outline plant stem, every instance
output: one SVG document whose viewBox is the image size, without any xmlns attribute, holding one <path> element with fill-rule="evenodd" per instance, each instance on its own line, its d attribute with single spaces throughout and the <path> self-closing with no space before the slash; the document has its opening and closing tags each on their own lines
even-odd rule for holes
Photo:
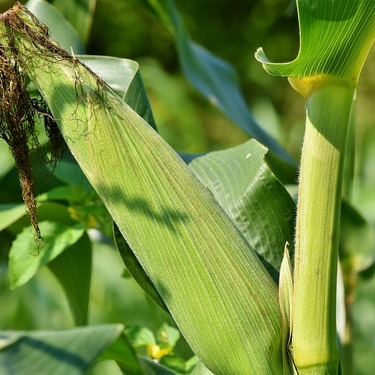
<svg viewBox="0 0 375 375">
<path fill-rule="evenodd" d="M 305 136 L 302 153 L 299 188 L 296 236 L 292 328 L 292 352 L 294 362 L 300 374 L 337 374 L 339 357 L 336 332 L 336 291 L 340 208 L 344 159 L 351 109 L 355 88 L 340 83 L 333 85 L 326 85 L 312 93 L 308 98 Z"/>
</svg>

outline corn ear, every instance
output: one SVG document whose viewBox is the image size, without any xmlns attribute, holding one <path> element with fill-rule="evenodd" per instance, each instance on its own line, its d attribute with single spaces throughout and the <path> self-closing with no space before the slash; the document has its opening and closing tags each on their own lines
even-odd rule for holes
<svg viewBox="0 0 375 375">
<path fill-rule="evenodd" d="M 102 81 L 76 59 L 48 40 L 45 28 L 20 4 L 0 17 L 0 33 L 6 58 L 17 62 L 21 74 L 28 74 L 48 105 L 73 155 L 108 209 L 117 225 L 168 308 L 188 342 L 207 368 L 215 374 L 282 374 L 281 321 L 276 286 L 255 254 L 211 195 L 192 174 L 176 154 L 158 135 L 154 130 L 127 105 Z"/>
</svg>

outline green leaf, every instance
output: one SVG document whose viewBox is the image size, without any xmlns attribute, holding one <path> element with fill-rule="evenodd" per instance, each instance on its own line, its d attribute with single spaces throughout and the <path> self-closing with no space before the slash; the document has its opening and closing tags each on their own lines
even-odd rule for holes
<svg viewBox="0 0 375 375">
<path fill-rule="evenodd" d="M 207 369 L 202 362 L 199 362 L 196 366 L 191 374 L 194 375 L 215 375 Z"/>
<path fill-rule="evenodd" d="M 83 202 L 87 196 L 87 192 L 79 186 L 75 185 L 71 185 L 67 186 L 59 186 L 39 195 L 37 198 L 37 201 L 40 202 L 55 200 L 60 200 L 78 203 Z"/>
<path fill-rule="evenodd" d="M 114 224 L 114 238 L 115 244 L 117 248 L 126 267 L 130 274 L 138 284 L 151 299 L 166 311 L 168 312 L 167 308 L 155 287 L 152 283 L 131 249 L 129 245 L 126 241 L 115 223 Z"/>
<path fill-rule="evenodd" d="M 263 267 L 256 254 L 238 232 L 238 230 L 211 195 L 176 154 L 145 121 L 128 106 L 103 82 L 77 60 L 49 45 L 44 32 L 22 8 L 16 13 L 8 13 L 3 19 L 9 17 L 17 21 L 0 25 L 0 32 L 4 38 L 14 35 L 11 41 L 17 50 L 17 57 L 49 106 L 71 151 L 100 197 L 167 306 L 192 349 L 211 371 L 221 373 L 280 373 L 282 369 L 281 340 L 281 322 L 276 285 Z M 39 45 L 34 33 L 38 33 L 43 42 Z M 23 22 L 27 22 L 34 34 L 30 34 Z M 6 55 L 12 55 L 13 48 L 5 51 Z M 6 33 L 9 27 L 13 27 L 12 34 Z"/>
<path fill-rule="evenodd" d="M 1 204 L 0 207 L 0 231 L 4 230 L 6 228 L 18 220 L 22 217 L 26 215 L 25 205 L 22 203 L 16 203 L 14 204 Z"/>
<path fill-rule="evenodd" d="M 121 325 L 105 325 L 101 326 L 94 326 L 58 331 L 21 332 L 3 331 L 0 332 L 0 374 L 4 375 L 8 374 L 19 375 L 29 374 L 80 375 L 84 375 L 93 363 L 95 359 L 121 332 L 123 328 Z"/>
<path fill-rule="evenodd" d="M 77 57 L 84 63 L 96 74 L 104 80 L 125 102 L 151 125 L 156 128 L 151 108 L 139 70 L 139 65 L 136 61 L 120 58 L 103 56 L 81 55 Z"/>
<path fill-rule="evenodd" d="M 0 155 L 1 159 L 0 168 L 0 181 L 15 165 L 14 160 L 9 151 L 9 148 L 5 141 L 4 142 L 1 138 L 0 141 Z"/>
<path fill-rule="evenodd" d="M 43 202 L 38 204 L 37 211 L 37 216 L 39 221 L 45 221 L 43 220 L 51 221 L 55 221 L 61 223 L 65 225 L 74 225 L 77 223 L 72 218 L 65 205 L 59 203 L 51 202 Z M 13 222 L 8 228 L 8 229 L 12 234 L 17 235 L 22 231 L 23 231 L 25 227 L 31 225 L 24 208 L 24 214 L 18 220 Z M 34 249 L 35 247 L 35 241 L 34 243 Z M 21 204 L 18 205 L 21 207 Z"/>
<path fill-rule="evenodd" d="M 148 0 L 150 2 L 171 32 L 175 39 L 177 51 L 182 69 L 185 75 L 192 85 L 208 99 L 211 103 L 219 108 L 223 113 L 248 134 L 257 139 L 289 164 L 295 164 L 292 159 L 278 143 L 257 124 L 252 115 L 240 90 L 237 75 L 232 66 L 192 41 L 187 31 L 173 0 Z"/>
<path fill-rule="evenodd" d="M 340 256 L 344 267 L 347 266 L 357 273 L 369 267 L 373 263 L 375 254 L 374 248 L 375 248 L 373 228 L 372 227 L 355 207 L 344 201 L 341 207 L 340 236 Z"/>
<path fill-rule="evenodd" d="M 147 358 L 142 357 L 141 360 L 147 370 L 147 374 L 152 375 L 177 375 L 177 373 L 170 369 L 158 363 Z"/>
<path fill-rule="evenodd" d="M 156 336 L 156 339 L 159 344 L 161 344 L 159 343 L 165 344 L 172 348 L 174 348 L 174 347 L 181 336 L 179 330 L 165 323 L 158 329 Z"/>
<path fill-rule="evenodd" d="M 79 167 L 74 159 L 71 160 L 65 159 L 58 163 L 54 171 L 54 176 L 63 182 L 69 185 L 77 186 L 88 193 L 93 191 L 93 189 L 87 178 Z"/>
<path fill-rule="evenodd" d="M 26 227 L 17 237 L 14 241 L 10 250 L 9 259 L 9 267 L 11 288 L 15 288 L 24 284 L 32 278 L 40 268 L 56 257 L 67 248 L 75 243 L 83 235 L 84 231 L 81 226 L 67 226 L 59 223 L 45 221 L 40 223 L 40 227 L 44 241 L 39 248 L 36 248 L 35 239 L 31 227 Z"/>
<path fill-rule="evenodd" d="M 280 271 L 279 296 L 281 313 L 283 325 L 283 347 L 289 349 L 291 337 L 292 337 L 292 325 L 293 303 L 293 274 L 291 262 L 289 252 L 289 244 L 286 244 L 284 252 L 284 255 Z M 284 369 L 287 369 L 289 365 L 289 355 L 286 349 L 283 353 L 284 357 Z"/>
<path fill-rule="evenodd" d="M 48 266 L 57 278 L 62 286 L 65 292 L 77 326 L 82 326 L 87 324 L 91 281 L 92 255 L 91 241 L 85 232 L 82 237 L 75 243 L 69 247 L 62 253 L 49 263 Z"/>
<path fill-rule="evenodd" d="M 73 51 L 76 54 L 84 54 L 84 48 L 78 35 L 70 24 L 56 8 L 45 0 L 29 0 L 26 5 L 29 10 L 38 17 L 38 19 L 47 25 L 52 39 L 59 43 L 66 51 L 71 52 Z"/>
<path fill-rule="evenodd" d="M 145 327 L 134 326 L 130 326 L 125 328 L 125 333 L 131 344 L 134 348 L 150 345 L 148 344 L 156 344 L 155 336 L 154 335 L 151 330 Z"/>
<path fill-rule="evenodd" d="M 185 362 L 183 358 L 178 356 L 172 355 L 165 355 L 160 359 L 159 363 L 179 373 L 185 373 Z"/>
<path fill-rule="evenodd" d="M 236 225 L 249 243 L 257 252 L 265 262 L 267 268 L 275 279 L 278 280 L 278 274 L 283 256 L 283 250 L 286 243 L 293 243 L 295 205 L 289 194 L 268 168 L 264 160 L 267 149 L 255 140 L 251 140 L 241 145 L 224 151 L 212 152 L 197 158 L 190 162 L 189 166 L 213 195 Z"/>
<path fill-rule="evenodd" d="M 267 72 L 271 74 L 290 77 L 293 87 L 305 97 L 325 82 L 327 76 L 342 79 L 345 85 L 356 85 L 366 57 L 375 39 L 375 2 L 371 0 L 332 0 L 328 2 L 324 0 L 315 0 L 311 1 L 297 0 L 300 32 L 300 48 L 297 58 L 291 62 L 285 63 L 270 63 L 261 48 L 257 51 L 256 57 L 263 65 Z"/>
<path fill-rule="evenodd" d="M 128 375 L 139 375 L 148 374 L 148 372 L 145 372 L 144 367 L 140 360 L 137 356 L 126 335 L 122 334 L 119 338 L 106 348 L 99 358 L 99 360 L 115 360 L 123 372 Z"/>
<path fill-rule="evenodd" d="M 53 3 L 61 12 L 74 28 L 77 31 L 80 38 L 85 45 L 88 43 L 94 16 L 96 4 L 96 0 L 52 0 Z"/>
</svg>

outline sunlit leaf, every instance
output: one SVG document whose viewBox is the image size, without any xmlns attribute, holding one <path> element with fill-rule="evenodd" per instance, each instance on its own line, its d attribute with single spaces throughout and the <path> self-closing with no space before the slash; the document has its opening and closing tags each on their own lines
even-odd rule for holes
<svg viewBox="0 0 375 375">
<path fill-rule="evenodd" d="M 236 373 L 279 373 L 282 367 L 281 350 L 281 323 L 276 285 L 264 269 L 255 252 L 251 249 L 209 191 L 201 184 L 176 154 L 141 117 L 128 106 L 103 82 L 77 60 L 51 47 L 43 32 L 28 13 L 18 5 L 15 13 L 10 12 L 4 17 L 18 21 L 0 25 L 0 32 L 3 38 L 10 38 L 17 51 L 17 58 L 48 104 L 71 151 L 102 200 L 173 316 L 185 338 L 197 355 L 213 372 Z M 40 37 L 37 41 L 21 23 L 26 22 Z M 14 28 L 9 36 L 9 27 Z M 5 52 L 11 54 L 14 48 Z"/>
<path fill-rule="evenodd" d="M 293 244 L 295 205 L 289 194 L 268 168 L 264 160 L 267 150 L 255 140 L 251 140 L 246 143 L 230 149 L 216 152 L 212 152 L 197 158 L 190 162 L 189 166 L 213 195 L 231 218 L 249 243 L 265 261 L 266 266 L 276 280 L 283 256 L 283 252 L 286 242 Z"/>
<path fill-rule="evenodd" d="M 346 85 L 356 85 L 366 57 L 375 39 L 375 2 L 371 0 L 359 0 L 355 1 L 347 0 L 332 0 L 328 2 L 324 0 L 315 0 L 309 1 L 297 0 L 300 32 L 300 48 L 297 58 L 291 62 L 285 63 L 270 63 L 264 53 L 262 49 L 257 50 L 256 58 L 262 62 L 265 69 L 271 74 L 290 77 L 292 85 L 306 98 L 310 91 L 314 91 L 322 82 L 328 76 L 344 81 Z"/>
<path fill-rule="evenodd" d="M 37 247 L 31 227 L 26 227 L 16 238 L 11 247 L 9 257 L 9 267 L 11 287 L 15 288 L 24 284 L 34 276 L 38 270 L 60 254 L 64 250 L 75 243 L 84 233 L 82 226 L 66 226 L 60 223 L 44 221 L 40 223 L 40 226 L 44 241 L 39 247 Z"/>
</svg>

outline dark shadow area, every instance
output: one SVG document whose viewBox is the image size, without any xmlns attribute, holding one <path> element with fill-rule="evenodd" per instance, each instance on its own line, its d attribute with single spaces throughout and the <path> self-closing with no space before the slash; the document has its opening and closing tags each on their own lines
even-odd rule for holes
<svg viewBox="0 0 375 375">
<path fill-rule="evenodd" d="M 23 355 L 24 350 L 30 351 L 30 347 L 34 351 L 40 351 L 56 360 L 67 364 L 78 369 L 83 373 L 87 371 L 91 363 L 89 363 L 76 354 L 65 349 L 59 348 L 33 337 L 20 337 L 18 340 L 0 352 L 0 360 L 3 366 L 7 369 L 9 374 L 13 373 L 14 366 L 18 367 L 23 358 L 27 359 Z M 0 335 L 0 338 L 8 339 L 8 336 Z"/>
<path fill-rule="evenodd" d="M 159 224 L 161 224 L 165 226 L 174 233 L 176 233 L 179 225 L 186 224 L 190 219 L 188 213 L 169 207 L 163 206 L 158 209 L 151 207 L 150 202 L 141 196 L 128 196 L 119 188 L 106 185 L 98 185 L 96 188 L 100 196 L 105 197 L 110 197 L 110 200 L 123 204 L 127 210 L 154 220 Z"/>
</svg>

